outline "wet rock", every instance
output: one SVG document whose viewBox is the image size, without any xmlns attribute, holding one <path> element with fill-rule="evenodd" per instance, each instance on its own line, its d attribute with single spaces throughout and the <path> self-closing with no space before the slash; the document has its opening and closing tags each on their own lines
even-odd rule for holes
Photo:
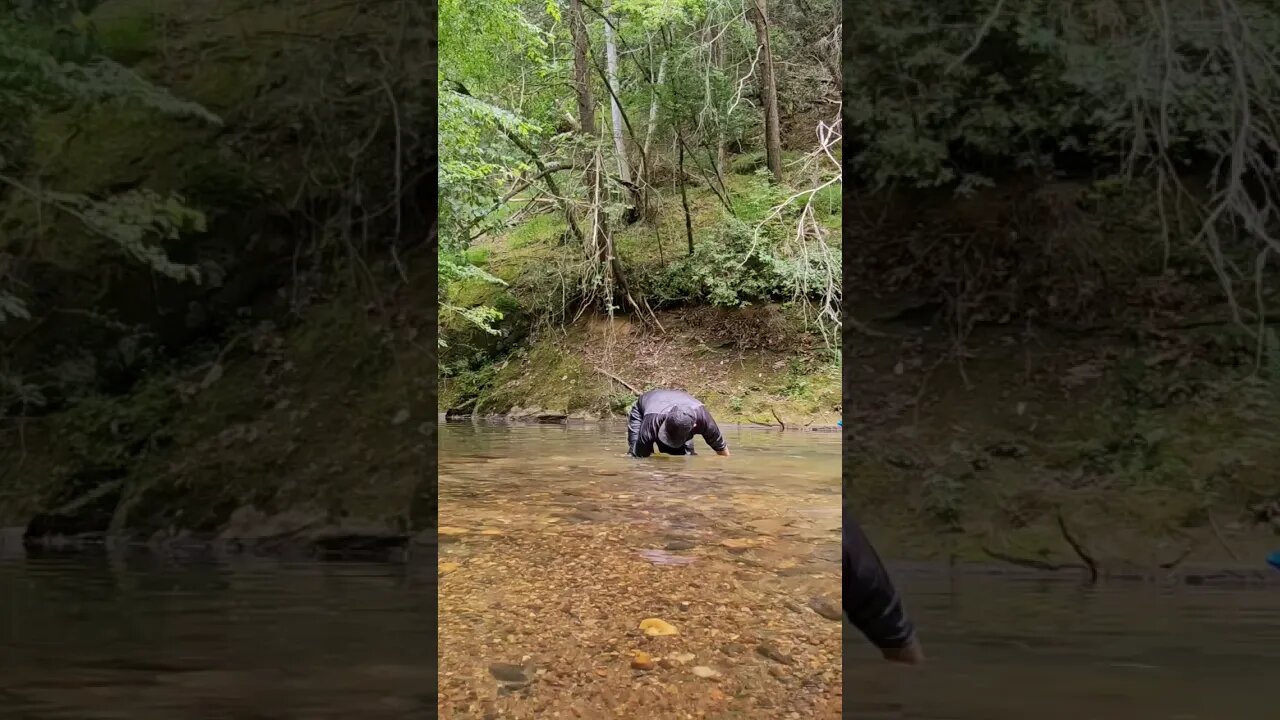
<svg viewBox="0 0 1280 720">
<path fill-rule="evenodd" d="M 665 546 L 665 550 L 672 551 L 681 551 L 693 549 L 697 545 L 690 541 L 682 539 L 675 539 L 668 542 Z"/>
<path fill-rule="evenodd" d="M 760 543 L 753 539 L 730 538 L 720 541 L 720 545 L 728 549 L 731 554 L 741 554 L 753 548 L 757 547 Z"/>
<path fill-rule="evenodd" d="M 671 555 L 662 550 L 648 549 L 638 551 L 640 555 L 650 562 L 656 565 L 666 565 L 681 566 L 691 564 L 695 562 L 697 558 L 691 557 L 679 556 Z"/>
<path fill-rule="evenodd" d="M 529 684 L 534 679 L 534 667 L 530 664 L 520 665 L 502 662 L 489 664 L 489 673 L 501 683 L 513 686 L 523 686 Z"/>
<path fill-rule="evenodd" d="M 638 651 L 633 656 L 631 663 L 631 668 L 639 670 L 651 670 L 655 667 L 655 663 L 652 657 L 648 654 L 642 651 Z"/>
<path fill-rule="evenodd" d="M 720 650 L 724 654 L 733 657 L 740 656 L 746 651 L 746 647 L 740 643 L 730 642 L 721 646 Z"/>
<path fill-rule="evenodd" d="M 994 457 L 1001 458 L 1015 459 L 1025 457 L 1029 452 L 1027 447 L 1018 443 L 1007 441 L 1000 441 L 990 444 L 985 448 L 986 452 Z"/>
<path fill-rule="evenodd" d="M 705 666 L 694 666 L 690 671 L 699 678 L 708 679 L 719 677 L 722 674 L 712 668 Z"/>
<path fill-rule="evenodd" d="M 821 596 L 814 596 L 809 599 L 808 606 L 815 612 L 826 619 L 839 622 L 843 617 L 842 609 L 839 602 L 827 597 Z"/>
<path fill-rule="evenodd" d="M 439 565 L 439 575 L 446 575 L 456 571 L 462 566 L 456 562 L 444 562 Z"/>
<path fill-rule="evenodd" d="M 770 642 L 766 641 L 760 643 L 756 648 L 757 653 L 773 661 L 787 665 L 791 665 L 795 664 L 795 659 Z"/>
<path fill-rule="evenodd" d="M 782 533 L 790 523 L 789 520 L 778 518 L 770 518 L 751 522 L 748 526 L 755 532 L 765 535 L 776 535 Z"/>
<path fill-rule="evenodd" d="M 913 458 L 903 455 L 892 454 L 884 457 L 884 462 L 893 467 L 900 469 L 908 470 L 917 467 L 917 463 Z"/>
</svg>

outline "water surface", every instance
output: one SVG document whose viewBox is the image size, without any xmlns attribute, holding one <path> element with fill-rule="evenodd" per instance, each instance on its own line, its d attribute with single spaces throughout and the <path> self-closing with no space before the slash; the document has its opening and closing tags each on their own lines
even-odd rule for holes
<svg viewBox="0 0 1280 720">
<path fill-rule="evenodd" d="M 1222 587 L 1116 582 L 1086 588 L 1078 577 L 952 573 L 935 568 L 895 568 L 896 579 L 921 629 L 929 659 L 919 668 L 886 667 L 853 629 L 845 628 L 845 703 L 854 717 L 874 719 L 955 720 L 1271 720 L 1280 716 L 1280 703 L 1274 691 L 1280 678 L 1280 585 L 1250 584 Z"/>
<path fill-rule="evenodd" d="M 330 563 L 286 564 L 264 560 L 229 563 L 170 563 L 152 557 L 83 556 L 0 559 L 0 717 L 58 720 L 134 719 L 139 720 L 231 719 L 432 718 L 436 681 L 432 617 L 435 590 L 433 577 L 414 577 L 403 565 Z"/>
</svg>

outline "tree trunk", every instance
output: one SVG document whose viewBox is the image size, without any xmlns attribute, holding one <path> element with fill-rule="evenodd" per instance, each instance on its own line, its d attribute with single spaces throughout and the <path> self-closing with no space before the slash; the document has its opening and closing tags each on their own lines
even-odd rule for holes
<svg viewBox="0 0 1280 720">
<path fill-rule="evenodd" d="M 592 155 L 588 162 L 586 185 L 592 196 L 594 219 L 591 236 L 584 249 L 604 275 L 607 290 L 603 299 L 608 306 L 607 311 L 612 314 L 612 304 L 615 299 L 614 290 L 645 320 L 641 306 L 630 294 L 623 266 L 615 251 L 606 213 L 607 190 L 602 171 L 602 158 L 598 146 L 593 148 Z M 590 85 L 589 40 L 580 0 L 569 0 L 570 15 L 569 20 L 573 42 L 573 76 L 582 133 L 596 141 L 600 140 L 600 133 L 595 121 L 593 100 Z M 621 120 L 619 112 L 615 126 L 620 128 Z"/>
<path fill-rule="evenodd" d="M 651 194 L 648 189 L 653 185 L 655 177 L 655 165 L 653 153 L 653 140 L 656 130 L 659 105 L 659 93 L 665 81 L 667 61 L 667 55 L 664 48 L 658 67 L 656 85 L 652 87 L 647 129 L 643 140 L 642 153 L 643 169 L 642 182 L 637 183 L 641 188 L 641 202 L 642 212 L 645 217 L 652 219 L 652 209 L 650 205 Z"/>
<path fill-rule="evenodd" d="M 767 14 L 766 0 L 750 0 L 752 7 L 749 13 L 755 29 L 760 55 L 760 84 L 765 124 L 765 137 L 767 165 L 776 183 L 782 181 L 782 175 L 779 113 Z"/>
<path fill-rule="evenodd" d="M 719 118 L 719 124 L 716 135 L 716 155 L 715 160 L 717 173 L 722 179 L 727 173 L 727 146 L 724 125 L 727 120 L 722 114 Z M 713 40 L 711 49 L 712 59 L 717 69 L 723 73 L 725 69 L 726 57 L 723 35 L 722 33 Z M 725 108 L 721 107 L 721 114 Z"/>
<path fill-rule="evenodd" d="M 569 21 L 573 47 L 573 82 L 582 131 L 594 137 L 597 132 L 590 82 L 588 59 L 588 49 L 589 41 L 580 0 L 569 0 L 570 14 Z"/>
<path fill-rule="evenodd" d="M 618 162 L 620 179 L 626 184 L 632 181 L 624 135 L 622 111 L 619 103 L 618 66 L 618 56 L 613 29 L 609 15 L 609 1 L 605 0 L 602 5 L 605 18 L 605 34 L 607 79 L 610 90 L 610 100 L 613 138 Z"/>
<path fill-rule="evenodd" d="M 688 254 L 692 255 L 694 251 L 694 241 L 689 204 L 687 198 L 684 167 L 685 146 L 680 129 L 677 129 L 678 161 L 677 172 L 688 243 Z"/>
</svg>

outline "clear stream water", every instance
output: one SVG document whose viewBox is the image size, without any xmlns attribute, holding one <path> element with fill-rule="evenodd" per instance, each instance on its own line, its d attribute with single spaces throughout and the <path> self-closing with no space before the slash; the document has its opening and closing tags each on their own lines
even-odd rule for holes
<svg viewBox="0 0 1280 720">
<path fill-rule="evenodd" d="M 398 564 L 241 562 L 183 563 L 144 557 L 29 557 L 0 555 L 0 718 L 182 720 L 188 718 L 296 719 L 433 717 L 436 710 L 433 624 L 423 616 L 435 605 L 436 571 Z M 849 717 L 930 720 L 1271 720 L 1280 717 L 1280 590 L 1274 585 L 1175 587 L 1123 582 L 1085 589 L 1076 578 L 952 573 L 940 568 L 895 565 L 896 578 L 920 629 L 930 661 L 917 669 L 883 664 L 857 633 L 844 628 L 844 705 Z M 492 525 L 526 533 L 552 517 L 639 522 L 656 531 L 714 538 L 752 527 L 777 541 L 745 553 L 757 566 L 782 568 L 769 582 L 805 593 L 803 567 L 826 573 L 834 566 L 839 512 L 839 436 L 729 429 L 733 458 L 662 458 L 646 463 L 623 457 L 622 428 L 476 427 L 466 425 L 441 430 L 441 524 L 450 508 L 489 518 Z M 455 542 L 440 549 L 465 560 L 468 544 Z M 725 712 L 720 717 L 769 717 Z"/>
<path fill-rule="evenodd" d="M 297 720 L 427 718 L 434 709 L 435 642 L 432 623 L 424 617 L 434 605 L 434 577 L 414 577 L 403 565 L 343 563 L 284 564 L 270 561 L 177 564 L 144 557 L 79 556 L 74 558 L 0 558 L 0 718 L 39 720 Z"/>
</svg>

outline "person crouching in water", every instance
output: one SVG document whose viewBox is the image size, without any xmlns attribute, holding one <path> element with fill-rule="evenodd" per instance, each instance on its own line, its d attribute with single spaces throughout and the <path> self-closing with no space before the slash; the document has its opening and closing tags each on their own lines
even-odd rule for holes
<svg viewBox="0 0 1280 720">
<path fill-rule="evenodd" d="M 700 434 L 717 455 L 730 456 L 725 439 L 705 406 L 686 392 L 673 389 L 654 389 L 641 394 L 631 409 L 628 420 L 628 455 L 641 458 L 652 455 L 655 445 L 660 453 L 672 455 L 695 455 L 693 437 Z"/>
</svg>

